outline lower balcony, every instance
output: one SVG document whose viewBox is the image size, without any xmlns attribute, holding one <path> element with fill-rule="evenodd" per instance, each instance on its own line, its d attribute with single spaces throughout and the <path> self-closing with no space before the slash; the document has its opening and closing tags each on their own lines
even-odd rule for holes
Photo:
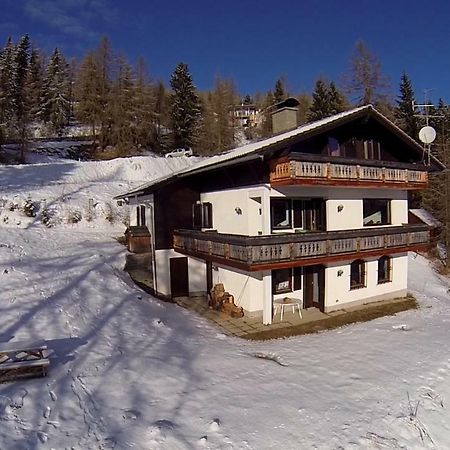
<svg viewBox="0 0 450 450">
<path fill-rule="evenodd" d="M 248 271 L 254 271 L 274 269 L 293 266 L 310 265 L 335 261 L 339 261 L 411 251 L 423 251 L 429 249 L 430 233 L 427 225 L 404 225 L 399 226 L 343 231 L 280 234 L 264 236 L 249 236 L 225 234 L 214 232 L 205 232 L 193 230 L 175 230 L 174 235 L 174 249 L 179 253 L 192 256 Z"/>
</svg>

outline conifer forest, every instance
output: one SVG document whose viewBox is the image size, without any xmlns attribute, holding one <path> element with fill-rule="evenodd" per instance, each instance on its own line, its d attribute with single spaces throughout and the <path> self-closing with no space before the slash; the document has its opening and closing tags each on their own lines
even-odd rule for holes
<svg viewBox="0 0 450 450">
<path fill-rule="evenodd" d="M 402 74 L 397 87 L 384 75 L 381 62 L 362 40 L 356 43 L 345 74 L 338 80 L 331 80 L 323 76 L 317 78 L 313 92 L 297 92 L 291 87 L 296 82 L 281 75 L 267 92 L 240 92 L 232 79 L 215 77 L 212 90 L 198 91 L 187 62 L 181 62 L 175 67 L 168 83 L 151 77 L 144 57 L 132 65 L 125 56 L 115 51 L 107 37 L 103 37 L 97 46 L 78 59 L 65 55 L 58 46 L 48 54 L 35 45 L 30 36 L 26 35 L 15 42 L 9 37 L 0 52 L 0 160 L 2 146 L 13 143 L 24 151 L 34 138 L 53 138 L 71 136 L 75 127 L 83 128 L 83 135 L 93 142 L 86 158 L 93 159 L 135 155 L 147 150 L 157 154 L 164 154 L 176 148 L 191 148 L 196 155 L 205 156 L 216 154 L 272 134 L 270 114 L 275 104 L 291 96 L 298 100 L 298 124 L 316 120 L 362 105 L 370 103 L 414 139 L 418 141 L 418 131 L 426 124 L 414 104 L 423 103 L 422 99 L 416 99 L 412 81 L 406 72 Z M 449 163 L 448 142 L 450 131 L 450 111 L 444 99 L 439 99 L 437 105 L 428 107 L 429 122 L 437 131 L 437 139 L 432 151 L 445 163 Z M 448 223 L 446 209 L 441 206 L 447 198 L 448 174 L 444 172 L 431 178 L 431 188 L 418 198 L 413 199 L 416 206 L 425 206 L 435 213 L 444 223 Z M 233 114 L 236 108 L 247 106 L 261 117 L 257 122 L 244 124 Z"/>
</svg>

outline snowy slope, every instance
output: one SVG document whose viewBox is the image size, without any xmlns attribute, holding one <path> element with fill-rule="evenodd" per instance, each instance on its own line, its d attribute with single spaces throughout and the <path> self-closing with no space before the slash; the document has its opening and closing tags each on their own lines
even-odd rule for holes
<svg viewBox="0 0 450 450">
<path fill-rule="evenodd" d="M 223 335 L 220 330 L 202 318 L 175 305 L 157 301 L 134 286 L 123 271 L 124 248 L 111 238 L 123 229 L 97 219 L 95 229 L 61 223 L 49 229 L 36 220 L 26 227 L 0 223 L 0 341 L 45 339 L 52 350 L 49 377 L 0 385 L 0 449 L 92 449 L 105 448 L 128 449 L 355 449 L 450 448 L 450 355 L 447 349 L 450 336 L 449 281 L 435 274 L 426 258 L 410 256 L 410 286 L 422 308 L 328 332 L 268 342 L 249 342 Z M 72 205 L 83 199 L 78 193 L 90 188 L 93 196 L 106 202 L 106 196 L 119 189 L 113 180 L 131 184 L 128 162 L 116 162 L 117 167 L 92 169 L 80 162 L 70 169 L 43 165 L 24 167 L 25 175 L 20 178 L 15 167 L 0 167 L 3 196 L 23 195 L 56 197 L 69 178 Z M 256 358 L 254 354 L 266 352 L 277 360 Z"/>
</svg>

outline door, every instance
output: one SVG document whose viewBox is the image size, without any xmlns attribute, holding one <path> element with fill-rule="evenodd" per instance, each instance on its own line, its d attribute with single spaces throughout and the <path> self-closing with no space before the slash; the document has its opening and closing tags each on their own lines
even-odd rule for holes
<svg viewBox="0 0 450 450">
<path fill-rule="evenodd" d="M 175 258 L 170 258 L 170 278 L 171 296 L 172 298 L 179 297 L 188 296 L 189 294 L 188 264 L 188 257 L 177 257 Z"/>
<path fill-rule="evenodd" d="M 325 276 L 325 269 L 323 265 L 316 265 L 312 266 L 308 266 L 304 267 L 304 298 L 303 300 L 304 308 L 315 307 L 320 309 L 320 311 L 324 312 L 324 298 Z"/>
</svg>

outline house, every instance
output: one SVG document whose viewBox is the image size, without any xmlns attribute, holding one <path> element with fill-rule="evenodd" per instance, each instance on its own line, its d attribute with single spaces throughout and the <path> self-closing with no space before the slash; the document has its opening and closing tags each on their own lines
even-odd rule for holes
<svg viewBox="0 0 450 450">
<path fill-rule="evenodd" d="M 242 103 L 231 108 L 230 114 L 232 118 L 233 124 L 237 125 L 243 128 L 259 126 L 262 120 L 262 116 L 261 109 L 255 105 Z"/>
<path fill-rule="evenodd" d="M 218 283 L 222 283 L 247 316 L 260 316 L 264 324 L 272 324 L 274 302 L 287 297 L 301 300 L 302 308 L 318 308 L 324 312 L 406 295 L 408 251 L 427 250 L 431 238 L 427 224 L 408 224 L 408 191 L 427 188 L 428 172 L 443 170 L 443 165 L 432 156 L 430 165 L 425 164 L 424 149 L 369 104 L 279 134 L 202 161 L 191 167 L 153 181 L 118 197 L 129 199 L 132 225 L 147 226 L 151 235 L 153 286 L 155 295 L 162 297 L 192 296 L 208 292 Z M 296 114 L 295 108 L 283 108 L 282 114 Z"/>
</svg>

